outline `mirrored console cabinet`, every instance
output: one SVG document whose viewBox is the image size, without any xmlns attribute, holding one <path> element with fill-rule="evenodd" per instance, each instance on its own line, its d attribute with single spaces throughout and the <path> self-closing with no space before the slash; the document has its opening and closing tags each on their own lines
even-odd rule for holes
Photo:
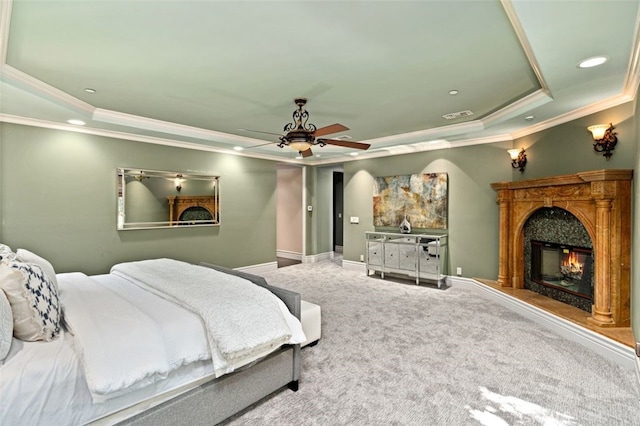
<svg viewBox="0 0 640 426">
<path fill-rule="evenodd" d="M 367 275 L 378 272 L 384 280 L 385 274 L 403 275 L 415 279 L 415 283 L 419 284 L 421 279 L 431 281 L 435 281 L 440 288 L 446 276 L 445 263 L 445 256 L 447 244 L 447 235 L 409 234 L 370 231 L 365 233 L 366 243 L 366 265 Z"/>
</svg>

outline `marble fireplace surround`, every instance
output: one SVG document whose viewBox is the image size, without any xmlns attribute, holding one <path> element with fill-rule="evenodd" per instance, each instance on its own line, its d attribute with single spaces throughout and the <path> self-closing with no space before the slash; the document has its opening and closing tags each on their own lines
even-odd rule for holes
<svg viewBox="0 0 640 426">
<path fill-rule="evenodd" d="M 566 210 L 578 218 L 586 229 L 593 243 L 594 271 L 594 285 L 593 304 L 588 322 L 601 327 L 630 327 L 630 255 L 631 223 L 631 182 L 633 170 L 609 169 L 515 182 L 498 182 L 490 185 L 496 191 L 500 210 L 500 228 L 498 286 L 524 289 L 524 226 L 527 220 L 535 211 L 544 207 L 556 207 Z"/>
</svg>

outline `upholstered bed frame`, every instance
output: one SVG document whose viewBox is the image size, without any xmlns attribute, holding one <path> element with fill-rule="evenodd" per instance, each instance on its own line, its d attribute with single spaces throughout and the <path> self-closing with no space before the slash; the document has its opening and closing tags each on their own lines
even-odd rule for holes
<svg viewBox="0 0 640 426">
<path fill-rule="evenodd" d="M 293 391 L 297 391 L 301 368 L 300 355 L 300 345 L 287 345 L 258 362 L 248 367 L 205 383 L 185 393 L 119 423 L 125 425 L 177 425 L 181 424 L 196 425 L 215 425 L 246 408 L 277 390 L 287 386 Z M 200 265 L 244 278 L 271 291 L 285 303 L 294 316 L 301 319 L 301 296 L 297 293 L 269 285 L 264 278 L 254 275 L 202 262 Z M 113 423 L 113 420 L 105 419 L 108 424 Z"/>
</svg>

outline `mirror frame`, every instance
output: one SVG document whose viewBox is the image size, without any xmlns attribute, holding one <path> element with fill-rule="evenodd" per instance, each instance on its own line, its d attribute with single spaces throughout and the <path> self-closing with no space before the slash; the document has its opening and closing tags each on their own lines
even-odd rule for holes
<svg viewBox="0 0 640 426">
<path fill-rule="evenodd" d="M 117 167 L 116 174 L 117 179 L 116 190 L 116 227 L 117 231 L 126 230 L 197 227 L 205 227 L 220 226 L 219 176 L 215 175 L 186 172 L 154 170 L 138 168 Z M 172 181 L 170 185 L 176 189 L 169 191 L 162 190 L 158 192 L 149 191 L 157 201 L 166 198 L 169 216 L 167 221 L 133 222 L 127 222 L 126 213 L 127 191 L 127 182 L 132 183 L 128 178 L 132 178 L 141 183 L 153 178 Z M 189 182 L 199 182 L 202 181 L 211 181 L 211 193 L 199 195 L 180 195 L 183 187 L 189 187 Z M 213 219 L 200 220 L 202 219 L 179 220 L 180 215 L 191 207 L 196 207 L 207 210 Z M 174 220 L 174 215 L 178 217 Z M 162 186 L 170 186 L 166 184 Z"/>
</svg>

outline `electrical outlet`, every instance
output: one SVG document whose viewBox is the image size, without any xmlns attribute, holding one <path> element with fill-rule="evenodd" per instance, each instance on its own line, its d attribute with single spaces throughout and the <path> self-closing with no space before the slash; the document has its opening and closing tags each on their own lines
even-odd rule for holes
<svg viewBox="0 0 640 426">
<path fill-rule="evenodd" d="M 363 262 L 364 262 L 364 256 L 362 253 L 360 256 L 360 261 Z"/>
<path fill-rule="evenodd" d="M 462 275 L 462 267 L 457 267 L 456 272 L 457 275 L 460 276 Z"/>
</svg>

